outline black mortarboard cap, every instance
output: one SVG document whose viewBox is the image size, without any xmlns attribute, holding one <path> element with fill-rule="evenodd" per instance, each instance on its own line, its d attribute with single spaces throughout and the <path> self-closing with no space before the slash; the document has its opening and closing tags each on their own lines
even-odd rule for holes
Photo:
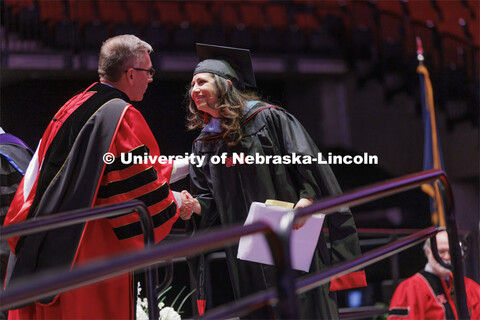
<svg viewBox="0 0 480 320">
<path fill-rule="evenodd" d="M 250 50 L 246 49 L 221 46 L 197 43 L 197 54 L 200 61 L 195 68 L 194 75 L 199 73 L 206 72 L 213 73 L 228 79 L 239 89 L 244 89 L 248 87 L 253 88 L 257 88 L 250 55 Z"/>
</svg>

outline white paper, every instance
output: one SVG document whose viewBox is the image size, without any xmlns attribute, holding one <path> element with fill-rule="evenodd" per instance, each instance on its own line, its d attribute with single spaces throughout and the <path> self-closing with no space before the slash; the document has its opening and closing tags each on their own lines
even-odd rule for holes
<svg viewBox="0 0 480 320">
<path fill-rule="evenodd" d="M 294 269 L 308 272 L 322 227 L 325 215 L 321 214 L 315 214 L 309 218 L 304 226 L 297 230 L 292 230 L 291 242 L 290 243 L 292 268 Z M 272 255 L 267 242 L 263 234 L 248 235 L 240 238 L 237 256 L 238 259 L 273 265 Z M 245 224 L 247 225 L 257 221 L 264 221 L 275 231 L 279 230 L 280 221 L 283 215 L 292 210 L 286 208 L 263 204 L 265 203 L 254 202 L 251 206 Z"/>
</svg>

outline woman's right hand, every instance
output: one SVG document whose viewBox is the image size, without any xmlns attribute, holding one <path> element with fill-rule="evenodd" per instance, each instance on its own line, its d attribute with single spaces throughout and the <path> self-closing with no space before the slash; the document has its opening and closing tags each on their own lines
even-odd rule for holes
<svg viewBox="0 0 480 320">
<path fill-rule="evenodd" d="M 192 207 L 191 201 L 183 192 L 181 193 L 179 193 L 181 200 L 181 206 L 179 209 L 179 215 L 182 220 L 188 220 L 191 218 L 192 212 L 191 205 Z"/>
</svg>

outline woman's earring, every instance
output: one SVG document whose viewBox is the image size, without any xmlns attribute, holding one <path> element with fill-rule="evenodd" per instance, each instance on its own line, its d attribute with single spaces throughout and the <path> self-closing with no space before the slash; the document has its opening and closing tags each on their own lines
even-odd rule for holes
<svg viewBox="0 0 480 320">
<path fill-rule="evenodd" d="M 205 112 L 203 114 L 203 118 L 205 124 L 206 122 L 206 125 L 209 121 L 209 117 L 207 113 Z"/>
</svg>

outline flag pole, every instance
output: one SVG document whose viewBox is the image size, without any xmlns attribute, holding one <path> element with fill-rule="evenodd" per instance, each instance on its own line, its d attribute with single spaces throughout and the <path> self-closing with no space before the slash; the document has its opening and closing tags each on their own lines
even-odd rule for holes
<svg viewBox="0 0 480 320">
<path fill-rule="evenodd" d="M 451 262 L 455 295 L 455 302 L 459 319 L 469 319 L 469 315 L 465 287 L 464 275 L 462 259 L 456 222 L 454 215 L 454 208 L 449 208 L 449 222 L 447 226 L 443 201 L 441 197 L 438 183 L 433 183 L 433 186 L 429 184 L 422 185 L 422 191 L 428 194 L 431 199 L 432 217 L 432 224 L 439 226 L 446 227 L 448 233 L 450 253 L 452 258 Z M 425 131 L 424 166 L 423 170 L 432 169 L 437 169 L 444 170 L 440 150 L 440 144 L 437 133 L 433 95 L 433 91 L 428 71 L 424 64 L 424 54 L 421 40 L 418 36 L 416 39 L 417 47 L 417 59 L 419 63 L 417 68 L 417 72 L 420 76 L 420 80 L 422 99 L 422 112 Z M 436 242 L 432 241 L 432 250 L 436 249 Z"/>
<path fill-rule="evenodd" d="M 434 105 L 433 92 L 428 70 L 424 65 L 424 53 L 422 43 L 420 37 L 416 37 L 417 53 L 417 59 L 419 64 L 416 71 L 422 76 L 421 81 L 423 100 L 422 106 L 423 108 L 422 113 L 428 115 L 428 119 L 424 118 L 425 134 L 425 146 L 424 151 L 432 156 L 430 158 L 424 153 L 424 170 L 433 169 L 437 169 L 444 170 L 440 152 L 440 144 L 438 139 Z M 432 198 L 432 224 L 444 227 L 446 226 L 444 206 L 440 194 L 438 187 L 438 184 L 434 183 L 433 186 L 428 184 L 422 185 L 422 191 L 424 192 Z M 427 157 L 431 159 L 431 163 L 426 163 L 425 161 Z"/>
<path fill-rule="evenodd" d="M 423 48 L 421 40 L 421 38 L 417 36 L 416 38 L 417 52 L 416 50 L 417 55 L 417 59 L 419 63 L 420 66 L 423 66 L 424 64 Z"/>
</svg>

